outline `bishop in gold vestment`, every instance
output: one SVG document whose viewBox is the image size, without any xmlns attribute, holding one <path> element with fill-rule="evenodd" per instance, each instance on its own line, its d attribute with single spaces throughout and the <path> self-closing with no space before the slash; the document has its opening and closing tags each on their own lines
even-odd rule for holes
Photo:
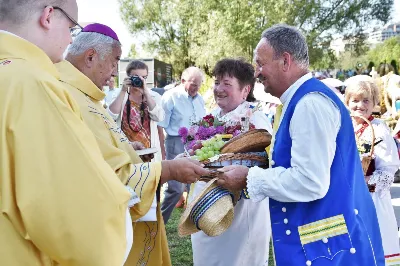
<svg viewBox="0 0 400 266">
<path fill-rule="evenodd" d="M 94 133 L 98 142 L 104 158 L 118 175 L 123 183 L 126 183 L 134 189 L 141 201 L 131 209 L 132 220 L 135 221 L 142 217 L 149 211 L 158 187 L 160 181 L 161 167 L 161 162 L 149 163 L 143 163 L 134 150 L 121 130 L 103 107 L 101 100 L 105 98 L 105 93 L 98 88 L 91 80 L 66 60 L 56 65 L 61 74 L 61 80 L 78 103 L 82 113 L 84 121 Z M 153 222 L 134 222 L 134 244 L 125 266 L 137 265 L 164 266 L 171 265 L 169 252 L 164 223 L 159 206 L 157 206 L 157 221 Z"/>
</svg>

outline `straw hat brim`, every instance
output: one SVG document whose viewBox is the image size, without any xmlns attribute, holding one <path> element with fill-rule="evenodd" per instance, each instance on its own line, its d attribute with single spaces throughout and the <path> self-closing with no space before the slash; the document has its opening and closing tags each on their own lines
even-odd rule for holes
<svg viewBox="0 0 400 266">
<path fill-rule="evenodd" d="M 236 192 L 234 195 L 234 199 L 232 202 L 232 198 L 230 195 L 222 197 L 215 202 L 207 211 L 199 221 L 199 226 L 206 235 L 211 236 L 217 236 L 221 234 L 227 230 L 232 223 L 234 216 L 234 207 L 240 195 L 240 192 Z M 200 199 L 209 191 L 213 188 L 217 186 L 216 181 L 219 179 L 215 178 L 206 184 L 206 185 L 196 198 L 189 204 L 183 214 L 182 214 L 178 228 L 178 232 L 180 236 L 184 236 L 192 234 L 200 231 L 189 217 L 191 212 L 193 208 Z"/>
<path fill-rule="evenodd" d="M 248 131 L 233 138 L 229 141 L 221 148 L 220 153 L 235 153 L 256 152 L 260 152 L 265 151 L 265 148 L 269 146 L 271 142 L 272 136 L 267 130 L 263 129 L 254 129 Z"/>
</svg>

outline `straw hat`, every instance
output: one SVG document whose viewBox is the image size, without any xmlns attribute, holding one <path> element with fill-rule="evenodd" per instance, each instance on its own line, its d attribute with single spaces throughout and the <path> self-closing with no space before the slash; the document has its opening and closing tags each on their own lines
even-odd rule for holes
<svg viewBox="0 0 400 266">
<path fill-rule="evenodd" d="M 208 182 L 199 195 L 187 207 L 181 218 L 178 230 L 180 236 L 190 235 L 201 230 L 208 236 L 218 236 L 227 230 L 232 223 L 234 216 L 234 207 L 240 195 L 240 192 L 233 193 L 217 185 L 216 181 L 219 178 L 215 178 Z"/>
<path fill-rule="evenodd" d="M 264 151 L 266 147 L 270 145 L 272 137 L 268 131 L 264 129 L 254 129 L 248 131 L 233 138 L 224 145 L 221 149 L 220 153 L 235 153 L 256 152 L 260 152 Z"/>
</svg>

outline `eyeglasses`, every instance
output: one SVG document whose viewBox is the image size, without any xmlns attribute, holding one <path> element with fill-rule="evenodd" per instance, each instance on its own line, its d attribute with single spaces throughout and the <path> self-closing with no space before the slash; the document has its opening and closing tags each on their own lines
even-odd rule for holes
<svg viewBox="0 0 400 266">
<path fill-rule="evenodd" d="M 76 35 L 78 31 L 80 31 L 84 28 L 75 20 L 65 11 L 61 8 L 56 6 L 53 6 L 54 11 L 55 10 L 58 10 L 62 12 L 73 24 L 74 25 L 71 29 L 70 27 L 70 32 L 72 35 Z"/>
</svg>

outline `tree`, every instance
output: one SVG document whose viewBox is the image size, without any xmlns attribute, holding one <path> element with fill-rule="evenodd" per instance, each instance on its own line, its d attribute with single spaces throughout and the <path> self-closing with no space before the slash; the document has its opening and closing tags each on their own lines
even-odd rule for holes
<svg viewBox="0 0 400 266">
<path fill-rule="evenodd" d="M 400 60 L 400 37 L 393 37 L 388 39 L 383 43 L 378 45 L 367 53 L 367 56 L 370 61 L 374 62 L 376 66 L 379 66 L 383 63 L 384 64 L 389 64 L 391 63 L 393 67 L 397 67 Z M 398 71 L 398 69 L 395 70 Z"/>
<path fill-rule="evenodd" d="M 321 60 L 319 49 L 325 49 L 324 44 L 329 43 L 333 34 L 339 34 L 355 38 L 375 21 L 382 24 L 389 20 L 393 0 L 218 0 L 119 0 L 122 17 L 132 34 L 143 33 L 146 37 L 145 48 L 157 53 L 162 60 L 172 63 L 178 74 L 186 67 L 194 64 L 203 67 L 208 74 L 216 61 L 222 57 L 233 57 L 242 56 L 251 62 L 253 53 L 263 30 L 276 23 L 284 23 L 298 27 L 306 35 L 309 47 L 311 65 Z"/>
<path fill-rule="evenodd" d="M 134 44 L 133 44 L 131 46 L 130 52 L 129 50 L 128 58 L 138 58 L 138 53 L 136 49 L 136 45 Z"/>
<path fill-rule="evenodd" d="M 315 58 L 317 53 L 318 55 L 319 61 L 314 61 L 312 65 L 312 68 L 317 69 L 331 69 L 335 68 L 335 64 L 337 63 L 337 59 L 335 55 L 333 50 L 332 50 L 328 47 L 323 47 L 325 48 L 316 49 L 312 49 L 311 52 L 314 53 L 309 55 Z"/>
</svg>

